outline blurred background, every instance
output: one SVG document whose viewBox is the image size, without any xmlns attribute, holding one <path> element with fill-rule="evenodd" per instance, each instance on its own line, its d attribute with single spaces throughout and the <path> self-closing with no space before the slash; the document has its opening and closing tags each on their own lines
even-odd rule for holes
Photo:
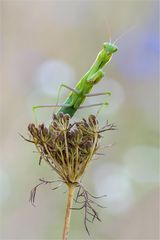
<svg viewBox="0 0 160 240">
<path fill-rule="evenodd" d="M 92 194 L 97 195 L 107 194 L 107 197 L 98 201 L 107 208 L 98 210 L 103 223 L 97 222 L 88 226 L 91 234 L 91 239 L 100 240 L 119 239 L 134 240 L 146 239 L 153 240 L 158 239 L 159 226 L 158 189 L 159 174 L 158 155 L 158 63 L 159 50 L 158 29 L 158 1 L 95 1 L 48 1 L 0 0 L 1 25 L 0 34 L 1 75 L 0 80 L 0 102 L 1 108 L 0 141 L 1 145 L 0 164 L 0 239 L 60 239 L 62 231 L 66 199 L 65 187 L 52 192 L 51 186 L 43 186 L 38 190 L 35 208 L 28 202 L 30 191 L 37 183 L 39 178 L 43 178 L 56 181 L 57 177 L 45 163 L 38 165 L 39 156 L 35 151 L 34 146 L 24 141 L 17 133 L 21 133 L 28 138 L 27 125 L 34 120 L 32 106 L 37 104 L 56 103 L 58 89 L 61 82 L 73 87 L 90 67 L 105 41 L 115 41 L 118 37 L 117 44 L 119 49 L 105 69 L 105 78 L 95 87 L 94 92 L 108 90 L 112 91 L 112 96 L 108 98 L 110 105 L 99 113 L 100 124 L 104 124 L 106 120 L 117 125 L 118 131 L 106 132 L 101 144 L 101 151 L 105 155 L 95 159 L 89 166 L 83 179 L 83 183 Z M 89 239 L 83 224 L 83 211 L 74 211 L 72 215 L 70 235 L 70 239 Z M 48 124 L 51 120 L 54 109 L 39 109 L 37 113 L 38 122 Z M 96 113 L 97 108 L 78 111 L 73 120 L 79 120 L 91 113 Z M 87 100 L 88 103 L 102 102 L 107 99 L 101 96 Z M 62 89 L 60 100 L 61 104 L 68 94 L 68 90 Z M 112 147 L 106 147 L 109 143 Z"/>
</svg>

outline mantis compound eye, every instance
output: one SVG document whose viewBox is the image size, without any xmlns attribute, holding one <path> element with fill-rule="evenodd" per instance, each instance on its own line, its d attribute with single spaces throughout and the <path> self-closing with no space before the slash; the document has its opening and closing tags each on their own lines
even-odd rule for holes
<svg viewBox="0 0 160 240">
<path fill-rule="evenodd" d="M 117 51 L 118 49 L 118 47 L 114 44 L 106 42 L 105 41 L 104 45 L 103 45 L 106 52 L 106 54 L 111 54 Z"/>
</svg>

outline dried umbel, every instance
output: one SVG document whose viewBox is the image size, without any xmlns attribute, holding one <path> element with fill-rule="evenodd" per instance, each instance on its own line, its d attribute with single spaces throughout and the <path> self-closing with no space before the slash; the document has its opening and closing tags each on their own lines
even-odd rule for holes
<svg viewBox="0 0 160 240">
<path fill-rule="evenodd" d="M 70 118 L 68 114 L 59 113 L 58 115 L 53 114 L 53 119 L 51 123 L 48 128 L 44 126 L 44 123 L 36 127 L 34 123 L 29 124 L 28 129 L 30 133 L 30 140 L 25 139 L 30 142 L 34 143 L 37 149 L 40 154 L 40 162 L 44 160 L 48 163 L 51 168 L 60 176 L 60 180 L 54 181 L 48 181 L 40 178 L 40 182 L 31 192 L 31 202 L 34 203 L 36 191 L 39 186 L 43 184 L 48 184 L 56 182 L 62 182 L 67 184 L 68 188 L 68 201 L 64 228 L 63 239 L 67 239 L 68 233 L 68 224 L 70 217 L 70 213 L 71 209 L 84 209 L 84 223 L 87 231 L 89 235 L 87 224 L 87 222 L 93 222 L 96 218 L 99 222 L 100 219 L 93 205 L 101 206 L 92 199 L 99 197 L 95 197 L 88 192 L 84 187 L 80 181 L 80 179 L 84 172 L 88 164 L 96 153 L 99 148 L 100 139 L 103 132 L 109 130 L 115 130 L 115 125 L 107 123 L 104 127 L 100 129 L 98 121 L 94 115 L 90 115 L 87 119 L 83 119 L 79 121 L 72 124 Z M 83 204 L 78 208 L 72 208 L 73 198 L 76 203 Z M 73 197 L 75 188 L 78 188 L 77 195 L 75 199 Z"/>
<path fill-rule="evenodd" d="M 87 120 L 83 119 L 82 121 L 71 124 L 69 115 L 61 113 L 58 116 L 54 115 L 52 123 L 46 128 L 43 123 L 37 127 L 33 124 L 29 124 L 28 129 L 31 135 L 31 140 L 35 145 L 40 155 L 41 160 L 45 160 L 58 174 L 63 180 L 66 184 L 75 183 L 77 182 L 84 172 L 85 169 L 91 159 L 98 148 L 98 144 L 101 137 L 98 122 L 94 115 L 90 115 Z"/>
</svg>

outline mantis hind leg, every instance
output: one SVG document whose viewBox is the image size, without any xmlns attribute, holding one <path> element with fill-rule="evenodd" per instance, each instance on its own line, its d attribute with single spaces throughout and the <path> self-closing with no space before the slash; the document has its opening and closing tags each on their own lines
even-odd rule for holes
<svg viewBox="0 0 160 240">
<path fill-rule="evenodd" d="M 109 105 L 109 103 L 107 101 L 103 101 L 105 102 L 93 104 L 85 105 L 80 106 L 79 109 L 81 109 L 93 107 L 100 106 L 100 107 L 97 112 L 96 114 L 96 118 L 100 112 L 101 112 L 103 108 Z"/>
<path fill-rule="evenodd" d="M 102 106 L 106 106 L 110 104 L 106 101 L 102 102 L 104 103 L 97 103 L 93 104 L 85 105 L 80 106 L 79 109 L 90 108 L 91 107 Z"/>
<path fill-rule="evenodd" d="M 96 118 L 102 110 L 107 106 L 110 104 L 105 100 L 100 106 L 101 107 L 97 110 L 96 114 Z"/>
<path fill-rule="evenodd" d="M 64 107 L 68 107 L 71 105 L 69 104 L 48 104 L 44 105 L 38 105 L 32 106 L 32 109 L 34 116 L 36 124 L 38 121 L 37 122 L 36 110 L 42 108 L 51 108 Z"/>
<path fill-rule="evenodd" d="M 87 94 L 84 96 L 89 97 L 98 96 L 103 95 L 107 95 L 111 96 L 111 92 L 110 91 L 106 91 L 106 92 L 95 93 L 91 94 Z"/>
<path fill-rule="evenodd" d="M 67 85 L 62 83 L 59 88 L 58 93 L 58 95 L 56 104 L 58 104 L 60 96 L 60 94 L 62 87 L 69 89 L 72 93 L 73 92 L 78 95 L 79 93 L 79 91 Z M 70 105 L 71 105 L 71 104 L 70 103 Z"/>
<path fill-rule="evenodd" d="M 100 115 L 99 114 L 105 106 L 108 106 L 109 104 L 107 100 L 103 101 L 105 102 L 99 103 L 86 105 L 80 106 L 79 109 L 87 108 L 92 107 L 100 106 L 100 107 L 97 111 L 96 116 Z M 110 91 L 105 91 L 107 92 L 103 92 L 91 94 L 87 94 L 84 96 L 89 97 L 91 97 L 103 95 L 109 95 L 110 97 L 111 93 Z"/>
<path fill-rule="evenodd" d="M 58 91 L 58 95 L 56 104 L 52 104 L 38 105 L 32 107 L 33 114 L 34 114 L 35 121 L 37 124 L 37 121 L 36 110 L 42 108 L 48 108 L 52 107 L 50 108 L 63 107 L 69 107 L 73 104 L 72 103 L 68 104 L 58 104 L 60 95 L 60 90 L 61 92 L 62 87 L 66 88 L 78 95 L 80 93 L 75 89 L 73 88 L 68 86 L 65 84 L 61 84 Z"/>
<path fill-rule="evenodd" d="M 91 106 L 101 106 L 97 111 L 96 116 L 98 116 L 101 111 L 102 111 L 105 106 L 109 105 L 109 104 L 106 100 L 102 103 L 94 104 Z M 103 95 L 107 95 L 111 96 L 111 92 L 110 91 L 106 91 L 106 92 L 95 93 L 91 94 L 86 94 L 86 97 L 91 97 Z"/>
</svg>

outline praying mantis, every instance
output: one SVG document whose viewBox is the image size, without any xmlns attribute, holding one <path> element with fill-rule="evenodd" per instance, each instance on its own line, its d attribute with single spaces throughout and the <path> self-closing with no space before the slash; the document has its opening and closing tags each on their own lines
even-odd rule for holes
<svg viewBox="0 0 160 240">
<path fill-rule="evenodd" d="M 57 100 L 57 104 L 51 105 L 44 105 L 34 106 L 32 107 L 33 111 L 34 111 L 39 108 L 50 107 L 60 107 L 56 114 L 58 115 L 61 112 L 65 114 L 69 114 L 71 118 L 75 114 L 78 109 L 81 109 L 87 107 L 97 106 L 102 105 L 108 105 L 108 102 L 92 104 L 92 105 L 83 106 L 82 104 L 88 96 L 89 97 L 103 95 L 109 95 L 112 93 L 108 91 L 99 93 L 91 94 L 90 93 L 95 85 L 104 77 L 104 73 L 102 69 L 111 59 L 112 55 L 118 50 L 118 47 L 114 44 L 110 42 L 106 42 L 103 44 L 103 48 L 99 53 L 95 61 L 89 70 L 80 80 L 75 87 L 75 88 L 70 87 L 64 84 L 60 85 L 59 93 L 60 93 L 60 91 L 61 87 L 65 87 L 71 91 L 64 104 L 58 104 L 58 100 Z M 58 99 L 59 99 L 59 94 L 58 95 Z"/>
</svg>

